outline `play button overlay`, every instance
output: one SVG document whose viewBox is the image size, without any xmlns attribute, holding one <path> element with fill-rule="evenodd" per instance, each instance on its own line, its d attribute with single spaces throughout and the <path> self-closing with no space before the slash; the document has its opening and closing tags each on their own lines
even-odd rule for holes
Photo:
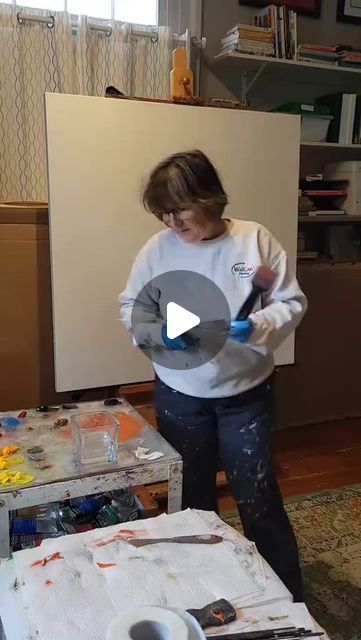
<svg viewBox="0 0 361 640">
<path fill-rule="evenodd" d="M 167 304 L 167 315 L 166 319 L 167 327 L 167 338 L 174 339 L 180 336 L 199 325 L 201 321 L 199 317 L 176 303 L 172 302 Z"/>
<path fill-rule="evenodd" d="M 199 367 L 213 360 L 223 348 L 228 337 L 231 319 L 230 309 L 222 290 L 210 279 L 196 272 L 183 270 L 174 270 L 157 276 L 150 280 L 139 293 L 134 301 L 131 322 L 133 335 L 136 343 L 147 357 L 156 365 L 176 370 L 187 370 Z M 181 337 L 189 346 L 185 351 L 167 349 L 162 339 L 162 327 L 166 327 L 167 339 L 172 340 Z"/>
</svg>

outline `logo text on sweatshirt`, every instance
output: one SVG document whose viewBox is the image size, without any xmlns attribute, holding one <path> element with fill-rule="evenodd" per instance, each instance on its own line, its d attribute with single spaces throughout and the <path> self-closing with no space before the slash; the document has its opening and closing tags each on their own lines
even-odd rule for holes
<svg viewBox="0 0 361 640">
<path fill-rule="evenodd" d="M 232 268 L 232 274 L 238 277 L 244 278 L 248 278 L 252 276 L 255 272 L 255 268 L 254 265 L 251 265 L 244 262 L 239 262 L 241 263 L 236 263 Z"/>
</svg>

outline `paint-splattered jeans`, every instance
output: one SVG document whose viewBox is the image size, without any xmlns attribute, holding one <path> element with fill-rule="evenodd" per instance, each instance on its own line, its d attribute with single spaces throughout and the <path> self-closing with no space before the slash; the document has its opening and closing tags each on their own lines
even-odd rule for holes
<svg viewBox="0 0 361 640">
<path fill-rule="evenodd" d="M 220 468 L 225 471 L 232 494 L 236 501 L 246 537 L 255 542 L 260 553 L 268 562 L 294 596 L 295 601 L 303 601 L 302 580 L 300 571 L 297 542 L 284 508 L 275 473 L 272 444 L 275 421 L 274 417 L 272 379 L 268 380 L 256 388 L 239 395 L 226 398 L 196 398 L 177 392 L 156 379 L 155 402 L 159 431 L 184 458 L 183 508 L 196 508 L 218 512 L 217 504 L 216 473 Z"/>
</svg>

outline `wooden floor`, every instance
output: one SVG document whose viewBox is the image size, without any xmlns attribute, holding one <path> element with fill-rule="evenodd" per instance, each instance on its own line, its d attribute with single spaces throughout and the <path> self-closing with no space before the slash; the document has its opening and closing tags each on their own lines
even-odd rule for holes
<svg viewBox="0 0 361 640">
<path fill-rule="evenodd" d="M 361 483 L 361 419 L 351 420 L 343 422 L 329 423 L 289 429 L 278 432 L 276 440 L 276 453 L 277 473 L 282 493 L 284 498 L 316 492 L 330 490 L 350 485 Z M 219 502 L 221 511 L 231 510 L 236 505 L 227 490 L 220 490 Z"/>
<path fill-rule="evenodd" d="M 288 497 L 294 495 L 337 488 L 353 484 L 361 483 L 361 419 L 350 419 L 346 421 L 284 430 L 278 433 L 277 442 L 277 465 L 279 480 L 284 496 Z"/>
<path fill-rule="evenodd" d="M 361 483 L 361 418 L 332 423 L 287 429 L 277 433 L 276 442 L 276 457 L 278 478 L 284 498 L 320 491 L 333 489 L 354 484 Z M 234 508 L 234 503 L 221 477 L 220 496 L 220 508 L 224 511 Z M 153 409 L 149 406 L 138 408 L 143 416 L 154 425 L 155 421 Z"/>
</svg>

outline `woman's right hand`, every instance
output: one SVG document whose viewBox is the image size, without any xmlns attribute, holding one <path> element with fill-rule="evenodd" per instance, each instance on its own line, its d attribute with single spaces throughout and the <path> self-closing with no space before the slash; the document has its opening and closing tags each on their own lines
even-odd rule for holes
<svg viewBox="0 0 361 640">
<path fill-rule="evenodd" d="M 171 340 L 167 335 L 167 326 L 163 325 L 161 334 L 164 345 L 168 350 L 173 351 L 184 351 L 190 348 L 197 346 L 198 340 L 192 337 L 188 334 L 184 334 L 183 336 L 179 336 Z"/>
</svg>

